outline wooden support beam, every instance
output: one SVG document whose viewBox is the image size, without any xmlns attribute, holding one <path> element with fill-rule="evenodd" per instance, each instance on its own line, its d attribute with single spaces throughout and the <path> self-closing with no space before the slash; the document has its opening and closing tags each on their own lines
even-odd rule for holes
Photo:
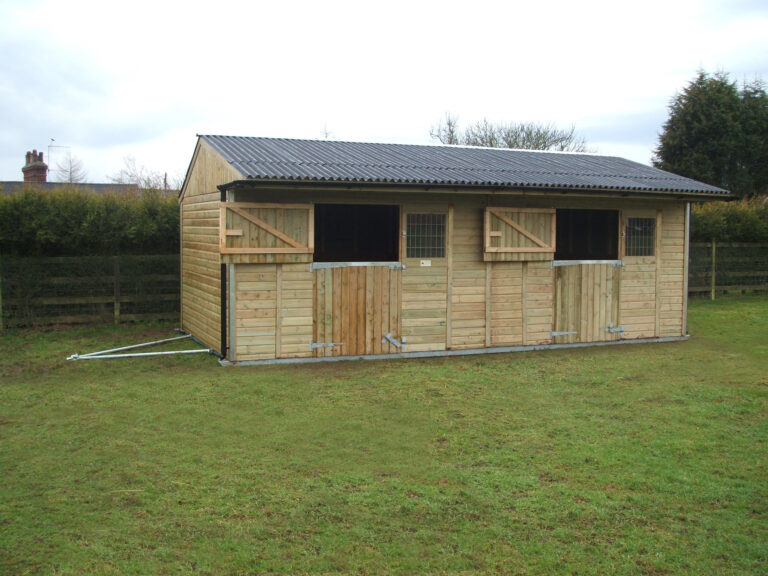
<svg viewBox="0 0 768 576">
<path fill-rule="evenodd" d="M 662 249 L 663 244 L 662 240 L 663 230 L 662 216 L 663 212 L 660 208 L 656 213 L 655 248 L 654 246 L 655 260 L 656 284 L 655 289 L 655 336 L 660 337 L 660 321 L 662 300 L 661 295 L 662 274 L 663 270 L 662 262 L 663 258 Z"/>
<path fill-rule="evenodd" d="M 282 305 L 283 265 L 279 263 L 276 266 L 276 300 L 275 323 L 275 358 L 281 358 L 282 356 L 281 342 L 282 338 L 282 317 L 283 307 Z"/>
<path fill-rule="evenodd" d="M 446 272 L 447 276 L 446 297 L 446 349 L 451 349 L 452 345 L 452 297 L 453 275 L 453 250 L 454 206 L 450 205 L 448 211 L 446 237 Z"/>
<path fill-rule="evenodd" d="M 521 307 L 522 324 L 521 328 L 522 332 L 522 345 L 527 345 L 527 327 L 528 313 L 526 309 L 527 291 L 528 262 L 521 262 Z"/>
<path fill-rule="evenodd" d="M 690 241 L 690 203 L 685 203 L 685 209 L 684 232 L 684 265 L 683 284 L 682 297 L 683 301 L 682 320 L 682 326 L 681 335 L 685 336 L 688 332 L 687 326 L 688 310 L 689 257 Z"/>
<path fill-rule="evenodd" d="M 492 347 L 492 333 L 491 329 L 492 311 L 492 285 L 491 280 L 493 265 L 491 262 L 486 262 L 485 287 L 485 347 Z"/>
</svg>

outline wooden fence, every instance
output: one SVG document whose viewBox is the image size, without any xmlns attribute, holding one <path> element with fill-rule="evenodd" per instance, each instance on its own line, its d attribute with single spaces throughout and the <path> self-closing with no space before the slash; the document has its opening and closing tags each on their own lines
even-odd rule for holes
<svg viewBox="0 0 768 576">
<path fill-rule="evenodd" d="M 119 323 L 125 321 L 178 320 L 180 304 L 179 281 L 179 258 L 177 254 L 153 256 L 32 258 L 18 259 L 0 256 L 0 328 L 85 323 Z M 689 255 L 689 294 L 714 296 L 723 292 L 768 291 L 768 244 L 703 242 L 691 243 Z"/>
<path fill-rule="evenodd" d="M 179 313 L 179 258 L 177 254 L 167 255 L 106 257 L 13 258 L 0 257 L 0 327 L 41 326 L 63 324 L 96 323 L 119 323 L 124 321 L 177 320 Z"/>
<path fill-rule="evenodd" d="M 768 244 L 750 243 L 722 243 L 714 241 L 705 243 L 691 243 L 689 254 L 689 295 L 707 295 L 714 300 L 717 293 L 756 291 L 768 291 Z"/>
</svg>

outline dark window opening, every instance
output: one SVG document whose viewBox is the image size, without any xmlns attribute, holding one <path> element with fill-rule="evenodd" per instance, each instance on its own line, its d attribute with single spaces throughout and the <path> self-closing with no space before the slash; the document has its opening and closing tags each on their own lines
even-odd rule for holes
<svg viewBox="0 0 768 576">
<path fill-rule="evenodd" d="M 616 210 L 591 210 L 557 209 L 556 214 L 556 245 L 555 260 L 618 260 L 619 214 Z"/>
<path fill-rule="evenodd" d="M 355 262 L 398 261 L 399 235 L 399 206 L 316 204 L 315 209 L 315 245 L 314 262 Z"/>
</svg>

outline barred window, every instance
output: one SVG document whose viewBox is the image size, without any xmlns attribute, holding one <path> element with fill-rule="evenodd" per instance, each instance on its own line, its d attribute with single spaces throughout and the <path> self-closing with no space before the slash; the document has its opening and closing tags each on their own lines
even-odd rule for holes
<svg viewBox="0 0 768 576">
<path fill-rule="evenodd" d="M 407 258 L 440 258 L 445 257 L 445 244 L 446 214 L 407 214 L 407 230 L 406 234 L 407 244 Z"/>
<path fill-rule="evenodd" d="M 655 234 L 655 218 L 628 218 L 626 228 L 626 256 L 654 256 Z"/>
</svg>

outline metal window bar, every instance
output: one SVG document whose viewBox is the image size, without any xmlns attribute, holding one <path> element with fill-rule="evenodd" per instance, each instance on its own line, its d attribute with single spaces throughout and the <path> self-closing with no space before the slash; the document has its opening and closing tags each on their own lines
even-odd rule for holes
<svg viewBox="0 0 768 576">
<path fill-rule="evenodd" d="M 445 257 L 446 214 L 407 214 L 407 258 L 440 258 Z"/>
<path fill-rule="evenodd" d="M 626 228 L 626 256 L 654 256 L 655 232 L 655 218 L 628 218 Z"/>
</svg>

